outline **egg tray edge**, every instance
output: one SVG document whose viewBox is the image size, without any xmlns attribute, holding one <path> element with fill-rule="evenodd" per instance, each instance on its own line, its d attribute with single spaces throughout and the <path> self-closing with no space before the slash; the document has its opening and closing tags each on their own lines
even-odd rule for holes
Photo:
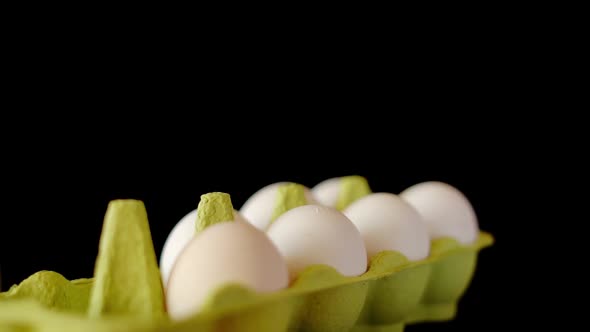
<svg viewBox="0 0 590 332">
<path fill-rule="evenodd" d="M 431 254 L 427 259 L 409 263 L 402 254 L 395 252 L 383 252 L 372 258 L 367 272 L 357 277 L 344 277 L 331 267 L 320 265 L 308 267 L 289 289 L 270 294 L 256 294 L 241 286 L 227 285 L 212 294 L 202 312 L 184 321 L 174 322 L 164 319 L 152 321 L 126 317 L 104 317 L 100 319 L 92 319 L 80 314 L 85 310 L 84 303 L 73 305 L 66 300 L 72 292 L 67 289 L 75 286 L 80 293 L 78 301 L 88 294 L 92 284 L 88 278 L 69 281 L 62 277 L 53 294 L 38 301 L 33 293 L 26 296 L 15 296 L 18 292 L 14 287 L 0 295 L 0 331 L 21 331 L 23 327 L 28 331 L 134 331 L 220 331 L 347 331 L 402 331 L 405 324 L 429 321 L 445 321 L 455 317 L 457 303 L 468 287 L 476 267 L 477 255 L 480 250 L 493 244 L 494 240 L 491 234 L 481 231 L 478 239 L 472 246 L 461 246 L 454 240 L 447 238 L 433 241 Z M 41 288 L 49 286 L 46 279 L 33 280 Z M 59 277 L 52 275 L 49 282 L 55 282 Z"/>
</svg>

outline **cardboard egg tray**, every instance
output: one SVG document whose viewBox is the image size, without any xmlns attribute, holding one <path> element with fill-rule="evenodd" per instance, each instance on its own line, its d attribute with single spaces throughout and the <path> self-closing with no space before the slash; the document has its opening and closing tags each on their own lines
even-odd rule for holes
<svg viewBox="0 0 590 332">
<path fill-rule="evenodd" d="M 247 332 L 315 331 L 320 332 L 341 331 L 368 332 L 403 331 L 406 324 L 452 320 L 456 314 L 458 302 L 467 289 L 475 271 L 479 251 L 493 244 L 493 236 L 481 231 L 476 243 L 464 247 L 449 237 L 432 241 L 431 254 L 427 259 L 411 263 L 400 253 L 388 251 L 380 253 L 371 259 L 367 272 L 357 277 L 344 277 L 331 267 L 320 265 L 308 267 L 292 284 L 288 289 L 268 294 L 256 294 L 245 288 L 237 285 L 226 285 L 213 293 L 202 311 L 183 321 L 171 321 L 166 316 L 149 318 L 124 315 L 106 315 L 91 318 L 87 313 L 94 279 L 81 279 L 69 281 L 56 272 L 42 271 L 37 273 L 0 295 L 0 331 L 28 332 L 71 331 L 93 332 L 124 331 L 150 332 L 154 331 Z"/>
</svg>

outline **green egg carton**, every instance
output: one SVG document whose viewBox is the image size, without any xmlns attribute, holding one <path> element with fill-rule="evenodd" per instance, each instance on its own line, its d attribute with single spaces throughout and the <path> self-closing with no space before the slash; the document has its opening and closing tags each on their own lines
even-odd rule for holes
<svg viewBox="0 0 590 332">
<path fill-rule="evenodd" d="M 150 332 L 154 331 L 247 332 L 315 331 L 320 332 L 341 331 L 368 332 L 403 331 L 405 325 L 419 322 L 451 320 L 456 314 L 457 303 L 468 288 L 475 269 L 478 251 L 493 244 L 493 236 L 482 231 L 476 242 L 468 246 L 460 245 L 454 240 L 446 238 L 433 241 L 430 257 L 422 261 L 410 262 L 400 253 L 388 251 L 380 253 L 371 259 L 367 272 L 357 277 L 344 277 L 331 267 L 322 265 L 310 266 L 285 290 L 267 294 L 257 294 L 242 286 L 229 284 L 213 292 L 203 310 L 186 320 L 172 321 L 165 315 L 161 288 L 147 299 L 144 290 L 129 287 L 129 292 L 142 292 L 137 294 L 125 294 L 126 287 L 118 287 L 116 292 L 97 292 L 95 288 L 117 282 L 135 282 L 123 273 L 125 264 L 105 264 L 107 270 L 99 268 L 102 251 L 129 261 L 141 260 L 147 262 L 144 270 L 134 269 L 131 274 L 143 280 L 160 278 L 157 269 L 151 271 L 149 266 L 157 266 L 143 203 L 136 201 L 117 201 L 118 212 L 107 212 L 94 279 L 67 280 L 58 273 L 49 271 L 38 272 L 0 295 L 0 331 L 28 332 L 71 331 L 97 332 L 116 331 Z M 109 241 L 103 241 L 107 230 L 111 237 L 125 235 L 127 250 L 111 250 Z M 127 232 L 147 229 L 147 236 L 129 236 Z M 133 224 L 119 227 L 122 215 Z M 135 296 L 144 299 L 142 303 L 134 302 Z M 101 311 L 93 308 L 100 301 Z M 155 300 L 151 305 L 143 304 Z"/>
</svg>

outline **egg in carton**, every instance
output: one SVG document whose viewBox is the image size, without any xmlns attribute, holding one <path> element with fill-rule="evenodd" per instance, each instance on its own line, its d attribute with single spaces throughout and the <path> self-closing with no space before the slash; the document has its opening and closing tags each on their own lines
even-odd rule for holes
<svg viewBox="0 0 590 332">
<path fill-rule="evenodd" d="M 111 201 L 105 217 L 94 278 L 69 281 L 58 273 L 47 271 L 38 272 L 0 295 L 0 331 L 200 331 L 403 331 L 405 325 L 416 322 L 449 320 L 455 316 L 457 302 L 466 290 L 473 276 L 478 251 L 492 244 L 492 235 L 478 231 L 475 215 L 467 199 L 455 189 L 443 183 L 431 182 L 417 185 L 398 195 L 382 193 L 371 194 L 366 180 L 360 177 L 330 179 L 310 190 L 297 184 L 281 183 L 264 188 L 252 197 L 239 212 L 233 209 L 229 195 L 220 193 L 203 195 L 198 208 L 178 223 L 166 242 L 158 268 L 143 202 L 128 200 Z"/>
</svg>

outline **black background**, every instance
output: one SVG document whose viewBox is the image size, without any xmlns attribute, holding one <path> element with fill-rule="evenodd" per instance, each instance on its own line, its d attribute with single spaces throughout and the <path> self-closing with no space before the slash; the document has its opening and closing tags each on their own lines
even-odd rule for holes
<svg viewBox="0 0 590 332">
<path fill-rule="evenodd" d="M 534 280 L 525 272 L 538 270 L 538 266 L 517 271 L 522 262 L 530 262 L 531 228 L 541 228 L 542 218 L 532 218 L 532 211 L 546 212 L 545 206 L 533 201 L 531 181 L 546 187 L 552 175 L 566 175 L 555 170 L 540 170 L 546 164 L 566 162 L 548 153 L 560 126 L 541 126 L 538 119 L 556 121 L 564 100 L 543 116 L 554 92 L 545 90 L 554 59 L 544 59 L 547 34 L 533 34 L 534 25 L 525 24 L 525 31 L 513 30 L 501 15 L 484 20 L 483 12 L 494 12 L 490 8 L 472 15 L 459 15 L 473 22 L 452 21 L 442 14 L 443 23 L 423 26 L 421 21 L 414 21 L 400 29 L 370 27 L 366 32 L 356 23 L 351 33 L 292 35 L 277 31 L 276 39 L 234 28 L 220 39 L 212 33 L 223 28 L 219 23 L 196 33 L 191 21 L 179 20 L 167 32 L 165 24 L 158 24 L 153 32 L 142 31 L 153 22 L 125 31 L 104 32 L 109 23 L 95 22 L 92 32 L 64 22 L 63 31 L 55 31 L 54 23 L 35 29 L 22 38 L 13 31 L 6 35 L 16 40 L 15 47 L 7 47 L 0 123 L 0 267 L 2 291 L 40 269 L 56 270 L 69 279 L 92 276 L 103 216 L 110 199 L 133 198 L 145 201 L 157 255 L 173 225 L 196 206 L 200 195 L 214 190 L 230 193 L 237 208 L 260 187 L 278 181 L 294 181 L 310 186 L 333 176 L 357 174 L 367 177 L 373 190 L 396 193 L 415 183 L 432 179 L 447 182 L 464 192 L 473 204 L 482 229 L 493 233 L 497 244 L 481 253 L 474 281 L 460 304 L 458 317 L 450 323 L 408 327 L 408 331 L 498 331 L 514 313 L 518 318 L 530 304 L 522 290 Z M 542 50 L 526 51 L 533 38 L 541 39 Z M 525 164 L 538 150 L 543 157 L 539 162 Z M 541 321 L 536 317 L 527 317 L 514 322 Z M 551 196 L 544 187 L 541 194 Z"/>
<path fill-rule="evenodd" d="M 115 140 L 102 140 L 96 145 L 90 139 L 81 144 L 72 143 L 72 139 L 39 141 L 11 152 L 10 158 L 4 158 L 9 170 L 4 176 L 0 254 L 3 290 L 41 269 L 61 272 L 68 279 L 91 277 L 104 213 L 110 199 L 133 198 L 145 201 L 157 256 L 171 228 L 187 213 L 196 207 L 201 194 L 213 191 L 230 192 L 235 207 L 239 208 L 250 195 L 263 186 L 278 181 L 293 181 L 311 186 L 329 177 L 356 174 L 366 176 L 373 190 L 398 193 L 406 187 L 422 181 L 437 180 L 446 182 L 460 189 L 471 201 L 479 218 L 480 228 L 496 236 L 496 245 L 482 252 L 473 283 L 460 303 L 459 315 L 452 323 L 412 326 L 407 331 L 473 331 L 500 326 L 504 316 L 498 314 L 500 303 L 505 303 L 513 280 L 506 275 L 514 228 L 508 212 L 511 208 L 510 193 L 515 186 L 511 176 L 518 175 L 517 168 L 497 145 L 486 143 L 487 137 L 476 136 L 456 129 L 459 139 L 427 139 L 426 144 L 407 145 L 415 138 L 401 135 L 394 131 L 383 131 L 379 134 L 357 134 L 353 128 L 359 124 L 351 121 L 341 125 L 343 129 L 324 133 L 295 126 L 263 131 L 256 129 L 262 137 L 236 131 L 232 137 L 205 134 L 185 137 L 176 142 L 149 140 L 139 134 L 118 136 Z"/>
</svg>

